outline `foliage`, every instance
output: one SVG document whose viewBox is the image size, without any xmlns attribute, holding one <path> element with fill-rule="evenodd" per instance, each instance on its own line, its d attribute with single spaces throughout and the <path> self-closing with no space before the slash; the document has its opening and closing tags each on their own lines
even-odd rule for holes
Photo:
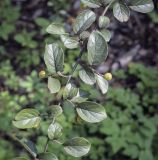
<svg viewBox="0 0 158 160">
<path fill-rule="evenodd" d="M 96 24 L 98 15 L 94 11 L 87 9 L 79 13 L 72 27 L 73 29 L 72 33 L 67 33 L 62 24 L 58 23 L 53 23 L 47 27 L 46 31 L 50 34 L 60 36 L 61 40 L 66 48 L 73 49 L 80 47 L 80 53 L 75 64 L 72 69 L 72 73 L 68 75 L 64 75 L 63 71 L 64 69 L 64 52 L 59 43 L 46 44 L 44 59 L 48 72 L 46 76 L 48 79 L 48 88 L 51 94 L 57 94 L 58 97 L 56 109 L 51 110 L 48 112 L 41 113 L 36 109 L 30 108 L 24 109 L 17 114 L 13 123 L 14 126 L 20 129 L 39 128 L 41 121 L 41 119 L 47 122 L 52 121 L 48 128 L 48 135 L 44 151 L 41 153 L 43 158 L 48 156 L 47 150 L 49 142 L 57 141 L 64 149 L 66 153 L 74 157 L 81 157 L 85 155 L 89 152 L 91 145 L 87 139 L 80 137 L 75 137 L 63 142 L 61 141 L 60 137 L 62 133 L 62 127 L 58 121 L 58 116 L 61 112 L 61 108 L 64 108 L 64 103 L 67 102 L 73 107 L 76 112 L 78 117 L 87 122 L 92 123 L 102 122 L 107 116 L 104 107 L 93 100 L 93 102 L 88 100 L 88 97 L 82 96 L 80 88 L 76 86 L 72 78 L 78 66 L 83 70 L 79 73 L 81 80 L 87 84 L 92 85 L 97 84 L 103 94 L 107 93 L 108 87 L 108 83 L 106 79 L 96 71 L 94 67 L 100 64 L 106 60 L 108 53 L 108 47 L 107 42 L 111 38 L 106 38 L 101 31 L 102 29 L 107 28 L 110 21 L 108 17 L 104 17 L 110 6 L 113 6 L 113 11 L 115 18 L 122 22 L 128 21 L 130 15 L 129 6 L 132 10 L 144 13 L 150 12 L 153 8 L 153 2 L 150 0 L 142 0 L 138 2 L 134 0 L 128 4 L 126 1 L 111 1 L 107 3 L 104 1 L 95 1 L 84 0 L 83 3 L 91 8 L 97 8 L 104 6 L 105 8 L 99 19 L 99 24 Z M 112 145 L 114 154 L 116 152 L 125 145 L 124 139 L 121 140 L 120 136 L 113 132 L 114 137 L 109 137 L 105 140 Z M 28 151 L 34 159 L 41 159 L 34 143 L 30 141 L 26 141 L 18 140 Z M 34 43 L 29 39 L 28 35 L 23 32 L 25 36 L 19 35 L 14 36 L 16 41 L 24 46 L 32 48 L 36 47 L 36 43 Z M 88 52 L 84 67 L 79 61 L 81 61 L 83 55 L 86 51 Z M 152 154 L 148 151 L 147 153 L 148 157 L 152 158 Z M 56 160 L 57 158 L 54 154 L 49 156 Z M 130 154 L 129 150 L 125 150 L 125 153 Z M 132 158 L 137 158 L 134 154 Z M 117 141 L 121 142 L 116 145 Z M 44 117 L 46 113 L 47 117 Z M 130 131 L 130 128 L 126 129 Z"/>
<path fill-rule="evenodd" d="M 149 13 L 149 15 L 154 23 L 158 23 L 158 15 L 154 10 L 153 12 Z"/>
<path fill-rule="evenodd" d="M 9 0 L 4 0 L 6 1 L 1 1 L 0 4 L 1 8 L 0 13 L 0 24 L 1 22 L 0 29 L 0 37 L 4 39 L 5 40 L 7 40 L 9 35 L 10 34 L 15 31 L 16 27 L 16 23 L 15 23 L 18 19 L 20 15 L 19 12 L 19 7 L 15 7 L 13 8 L 11 4 L 11 1 Z M 2 22 L 3 20 L 3 24 Z"/>
<path fill-rule="evenodd" d="M 99 126 L 93 127 L 89 127 L 89 132 L 94 135 L 98 134 L 102 137 L 105 137 L 104 142 L 106 145 L 105 149 L 101 142 L 94 147 L 102 148 L 102 155 L 107 154 L 110 159 L 114 158 L 114 155 L 121 154 L 123 160 L 126 156 L 132 159 L 137 159 L 142 160 L 146 159 L 155 160 L 157 159 L 157 155 L 154 151 L 154 145 L 158 142 L 154 140 L 157 133 L 157 129 L 158 125 L 157 120 L 158 117 L 156 108 L 158 95 L 156 94 L 158 85 L 157 81 L 157 77 L 158 73 L 156 69 L 148 68 L 140 64 L 133 63 L 129 65 L 129 72 L 122 72 L 127 76 L 121 83 L 127 82 L 131 79 L 136 79 L 136 84 L 131 82 L 132 88 L 125 89 L 121 88 L 116 88 L 110 89 L 107 98 L 105 105 L 106 110 L 108 115 L 108 119 Z M 119 72 L 114 73 L 119 79 Z M 104 159 L 103 156 L 98 155 L 100 159 Z M 92 155 L 90 159 L 96 159 Z M 149 97 L 153 97 L 151 101 Z M 101 139 L 96 138 L 100 141 Z"/>
<path fill-rule="evenodd" d="M 59 117 L 58 121 L 63 127 L 63 134 L 61 138 L 64 139 L 73 135 L 79 136 L 79 133 L 86 137 L 88 136 L 89 141 L 93 142 L 91 151 L 86 159 L 98 159 L 104 160 L 105 158 L 110 159 L 130 159 L 137 159 L 140 157 L 147 154 L 155 160 L 157 159 L 157 129 L 158 126 L 157 121 L 158 114 L 156 109 L 158 96 L 157 91 L 158 85 L 157 81 L 158 73 L 156 69 L 150 68 L 140 64 L 129 64 L 128 72 L 118 71 L 113 75 L 118 78 L 115 80 L 114 85 L 119 81 L 123 84 L 130 83 L 131 88 L 120 88 L 119 86 L 109 90 L 104 106 L 108 115 L 108 118 L 100 124 L 86 125 L 79 119 L 75 120 L 74 111 L 69 107 L 69 103 L 65 104 L 64 111 L 65 114 Z M 9 133 L 14 130 L 10 123 L 15 114 L 15 110 L 19 110 L 22 104 L 27 104 L 28 98 L 29 96 L 31 99 L 31 103 L 38 101 L 34 106 L 44 111 L 48 101 L 52 102 L 52 97 L 49 98 L 49 94 L 42 95 L 45 91 L 46 86 L 44 82 L 40 82 L 37 74 L 33 73 L 29 78 L 33 80 L 27 79 L 23 81 L 25 85 L 21 85 L 15 88 L 22 89 L 28 89 L 28 95 L 22 95 L 16 94 L 13 96 L 6 91 L 1 93 L 0 97 L 2 106 L 6 106 L 5 108 L 1 108 L 1 116 L 0 120 L 3 124 L 0 129 Z M 37 140 L 36 146 L 39 153 L 43 151 L 46 140 L 47 129 L 49 125 L 48 123 L 42 122 L 39 130 L 35 134 L 34 130 L 30 130 L 30 133 L 24 130 L 19 131 L 18 136 L 24 136 L 31 139 L 35 136 Z M 10 159 L 19 155 L 19 151 L 12 147 L 13 143 L 11 140 L 10 142 L 3 140 L 0 144 L 3 146 L 9 146 L 9 154 L 6 154 L 6 149 L 1 147 L 1 155 L 0 159 Z M 59 152 L 59 145 L 54 140 L 55 144 L 49 143 L 48 152 L 53 152 L 57 154 L 59 159 L 63 160 L 67 159 L 71 160 L 74 158 L 67 157 Z M 87 88 L 87 92 L 93 93 L 89 99 L 98 99 L 100 96 L 97 90 L 93 88 L 88 88 L 88 86 L 82 83 L 81 88 Z M 26 153 L 20 149 L 22 157 L 27 157 Z M 17 76 L 9 78 L 5 77 L 12 82 Z M 8 85 L 12 88 L 16 85 L 13 83 Z M 4 76 L 4 71 L 0 74 Z M 85 125 L 84 128 L 79 124 Z M 12 73 L 15 71 L 11 71 L 8 73 Z M 10 66 L 5 64 L 4 66 Z M 142 157 L 141 160 L 145 160 Z"/>
<path fill-rule="evenodd" d="M 78 36 L 72 37 L 67 34 L 61 35 L 61 43 L 57 40 L 56 36 L 49 37 L 44 31 L 51 21 L 41 17 L 35 20 L 36 26 L 40 28 L 41 32 L 34 30 L 28 33 L 28 28 L 24 26 L 18 33 L 15 33 L 15 29 L 9 32 L 5 37 L 1 31 L 0 34 L 5 43 L 7 38 L 11 39 L 15 46 L 19 45 L 15 55 L 10 56 L 15 51 L 11 50 L 9 56 L 8 51 L 7 43 L 0 47 L 0 52 L 3 58 L 1 65 L 0 75 L 2 83 L 0 97 L 1 112 L 0 120 L 1 124 L 0 131 L 3 140 L 0 140 L 0 160 L 13 159 L 11 158 L 29 160 L 31 155 L 34 156 L 38 155 L 39 159 L 53 159 L 57 160 L 57 155 L 60 160 L 71 160 L 75 158 L 68 156 L 61 152 L 61 143 L 63 143 L 63 149 L 69 154 L 76 157 L 81 156 L 89 152 L 91 146 L 91 151 L 87 157 L 81 159 L 108 159 L 120 160 L 127 159 L 138 159 L 142 160 L 147 159 L 158 159 L 157 150 L 156 128 L 157 126 L 157 111 L 156 107 L 157 103 L 157 71 L 151 68 L 147 68 L 142 65 L 136 64 L 129 65 L 129 72 L 120 71 L 114 74 L 123 82 L 120 85 L 125 88 L 110 88 L 106 101 L 96 88 L 100 87 L 101 91 L 105 94 L 108 90 L 107 77 L 96 73 L 95 66 L 88 66 L 79 61 L 79 64 L 70 84 L 64 87 L 68 78 L 66 74 L 70 74 L 73 70 L 69 67 L 74 66 L 74 59 L 79 53 L 80 39 L 86 40 L 90 35 L 91 28 L 83 32 Z M 61 84 L 59 93 L 50 95 L 46 88 L 45 79 L 40 80 L 35 69 L 41 67 L 40 60 L 43 55 L 39 54 L 42 50 L 44 44 L 41 40 L 37 38 L 37 35 L 44 35 L 48 44 L 53 42 L 59 43 L 59 47 L 73 48 L 76 50 L 68 50 L 64 48 L 65 61 L 62 73 L 56 73 L 51 77 L 52 72 L 47 72 L 44 75 L 50 78 L 54 77 Z M 5 12 L 3 22 L 7 22 L 9 26 L 14 26 L 19 17 L 10 16 L 5 13 L 9 12 L 19 15 L 19 11 L 18 7 L 12 6 L 9 0 L 4 0 L 4 2 L 9 4 L 9 11 L 2 7 L 1 11 Z M 106 42 L 110 41 L 110 31 L 106 28 L 109 24 L 108 17 L 100 16 L 98 23 L 100 31 Z M 60 0 L 49 0 L 49 6 L 55 6 L 55 10 L 62 9 L 67 6 L 66 1 Z M 15 116 L 15 122 L 27 121 L 27 123 L 22 123 L 23 127 L 33 127 L 33 129 L 23 129 L 19 130 L 13 127 L 11 123 Z M 108 118 L 100 124 L 85 124 L 82 119 L 90 122 L 99 121 L 106 117 L 104 107 L 106 110 Z M 79 148 L 81 144 L 85 148 L 84 152 L 78 152 Z M 125 84 L 131 82 L 133 87 L 126 89 Z M 100 3 L 95 3 L 92 0 L 91 6 L 95 6 L 99 7 Z M 58 105 L 63 93 L 64 102 Z M 47 137 L 49 137 L 48 147 L 44 148 L 47 141 Z M 55 85 L 50 85 L 49 89 L 54 90 Z M 80 136 L 88 137 L 88 141 L 83 138 L 77 138 Z M 73 110 L 74 104 L 78 104 L 77 109 Z M 93 51 L 87 54 L 97 56 Z M 30 155 L 22 149 L 21 145 L 26 149 Z M 14 19 L 7 21 L 7 16 Z M 85 60 L 86 53 L 84 53 L 82 60 Z M 134 78 L 134 84 L 129 80 Z M 92 111 L 99 111 L 99 115 Z M 19 111 L 20 117 L 15 115 Z M 98 32 L 95 32 L 95 37 L 98 36 Z M 78 73 L 81 80 L 78 82 Z M 59 18 L 57 23 L 63 21 Z M 90 115 L 85 117 L 86 113 L 90 113 Z M 40 126 L 35 130 L 38 125 L 40 121 Z M 23 76 L 20 75 L 21 68 Z M 73 137 L 75 135 L 75 146 Z M 107 5 L 104 0 L 101 2 Z M 11 59 L 10 63 L 7 59 L 7 58 Z M 77 116 L 77 112 L 82 117 Z M 92 146 L 88 143 L 92 141 Z M 43 153 L 46 148 L 47 152 Z M 87 58 L 86 64 L 89 62 Z M 101 103 L 103 107 L 99 107 Z M 80 85 L 80 90 L 77 89 Z M 96 87 L 93 86 L 97 83 Z M 123 80 L 121 77 L 125 77 Z M 94 101 L 93 103 L 88 101 Z"/>
</svg>

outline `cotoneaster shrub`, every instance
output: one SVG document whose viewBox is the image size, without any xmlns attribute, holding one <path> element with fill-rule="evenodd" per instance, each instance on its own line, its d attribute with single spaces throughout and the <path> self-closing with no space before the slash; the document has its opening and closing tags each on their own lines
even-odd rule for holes
<svg viewBox="0 0 158 160">
<path fill-rule="evenodd" d="M 108 29 L 110 22 L 110 18 L 105 15 L 110 8 L 113 8 L 114 17 L 121 22 L 126 22 L 130 16 L 130 9 L 138 12 L 145 13 L 150 12 L 154 7 L 152 0 L 82 0 L 82 3 L 88 7 L 79 14 L 73 24 L 72 29 L 69 34 L 65 29 L 63 24 L 54 22 L 47 27 L 46 31 L 50 34 L 59 36 L 60 39 L 64 46 L 69 49 L 74 49 L 78 48 L 80 52 L 72 68 L 72 72 L 68 75 L 63 73 L 65 55 L 60 43 L 46 44 L 44 56 L 44 60 L 47 68 L 47 72 L 43 71 L 39 73 L 40 78 L 48 78 L 48 87 L 50 94 L 56 94 L 56 100 L 54 104 L 50 104 L 49 108 L 50 108 L 49 112 L 41 113 L 36 109 L 32 108 L 27 108 L 20 111 L 15 117 L 13 124 L 16 128 L 22 129 L 39 128 L 42 120 L 51 121 L 48 131 L 47 141 L 45 145 L 43 153 L 37 153 L 36 145 L 32 142 L 28 140 L 19 140 L 16 136 L 15 138 L 20 144 L 26 148 L 34 160 L 57 160 L 58 158 L 55 154 L 47 152 L 48 144 L 51 140 L 54 144 L 61 144 L 65 152 L 66 153 L 74 157 L 81 157 L 85 155 L 90 151 L 91 143 L 86 139 L 82 137 L 76 137 L 66 140 L 60 139 L 63 128 L 58 121 L 60 115 L 63 114 L 63 109 L 64 103 L 68 103 L 70 107 L 74 108 L 77 115 L 78 120 L 83 120 L 89 123 L 97 123 L 102 121 L 108 117 L 103 106 L 95 102 L 95 98 L 92 102 L 88 100 L 89 93 L 83 90 L 81 90 L 79 84 L 75 84 L 76 80 L 79 81 L 78 77 L 74 77 L 74 74 L 77 73 L 81 81 L 89 85 L 97 86 L 103 94 L 106 94 L 108 90 L 108 80 L 111 80 L 112 76 L 109 72 L 102 75 L 97 72 L 95 68 L 103 62 L 105 61 L 108 55 L 108 43 L 111 37 L 111 33 Z M 98 14 L 98 9 L 103 10 L 101 14 Z M 16 159 L 26 159 L 24 158 L 20 157 Z"/>
</svg>

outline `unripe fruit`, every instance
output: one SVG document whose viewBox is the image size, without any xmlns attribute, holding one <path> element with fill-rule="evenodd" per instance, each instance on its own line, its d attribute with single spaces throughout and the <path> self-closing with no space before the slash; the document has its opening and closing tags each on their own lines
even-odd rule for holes
<svg viewBox="0 0 158 160">
<path fill-rule="evenodd" d="M 108 26 L 110 23 L 110 19 L 109 18 L 104 16 L 100 16 L 99 19 L 99 26 L 100 28 L 104 28 L 108 27 Z"/>
<path fill-rule="evenodd" d="M 39 72 L 39 77 L 41 78 L 45 78 L 46 76 L 46 72 L 43 70 Z"/>
<path fill-rule="evenodd" d="M 110 73 L 106 73 L 104 76 L 105 79 L 109 81 L 112 80 L 112 74 Z"/>
</svg>

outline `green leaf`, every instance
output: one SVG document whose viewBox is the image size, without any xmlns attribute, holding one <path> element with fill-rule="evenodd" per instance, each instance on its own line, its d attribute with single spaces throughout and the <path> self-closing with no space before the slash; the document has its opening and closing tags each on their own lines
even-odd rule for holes
<svg viewBox="0 0 158 160">
<path fill-rule="evenodd" d="M 15 121 L 13 121 L 13 125 L 18 128 L 22 129 L 33 128 L 37 128 L 39 126 L 41 119 L 39 116 L 39 112 L 37 110 L 33 109 L 24 109 L 18 113 L 15 118 Z"/>
<path fill-rule="evenodd" d="M 113 7 L 113 13 L 116 19 L 120 21 L 120 22 L 124 22 L 128 21 L 129 17 L 130 17 L 130 13 L 129 9 L 126 5 L 122 3 L 116 2 Z"/>
<path fill-rule="evenodd" d="M 35 145 L 32 141 L 24 139 L 20 140 L 19 141 L 28 152 L 32 154 L 30 155 L 34 155 L 32 156 L 35 157 L 37 156 L 37 150 Z"/>
<path fill-rule="evenodd" d="M 39 26 L 44 28 L 48 26 L 50 24 L 49 20 L 41 17 L 39 17 L 35 19 L 35 23 Z"/>
<path fill-rule="evenodd" d="M 149 150 L 145 149 L 147 150 L 142 150 L 139 154 L 139 160 L 154 160 L 155 158 L 153 156 L 152 151 L 151 151 L 148 149 Z"/>
<path fill-rule="evenodd" d="M 101 4 L 100 4 L 98 0 L 81 0 L 82 3 L 91 8 L 99 8 Z"/>
<path fill-rule="evenodd" d="M 154 8 L 154 5 L 152 0 L 131 0 L 130 3 L 130 8 L 135 11 L 143 13 L 151 12 Z"/>
<path fill-rule="evenodd" d="M 117 152 L 118 152 L 124 147 L 126 143 L 125 142 L 125 138 L 120 136 L 121 135 L 116 135 L 112 136 L 107 136 L 106 141 L 107 143 L 111 145 L 112 151 L 113 154 L 117 154 Z"/>
<path fill-rule="evenodd" d="M 72 109 L 72 111 L 75 107 L 75 104 L 69 100 L 65 100 L 63 103 L 63 106 L 65 110 L 68 108 Z"/>
<path fill-rule="evenodd" d="M 38 110 L 30 108 L 28 109 L 24 109 L 20 111 L 20 112 L 16 114 L 15 119 L 16 120 L 21 120 L 23 118 L 32 118 L 32 116 L 38 116 L 39 114 Z"/>
<path fill-rule="evenodd" d="M 40 160 L 58 160 L 58 159 L 55 154 L 50 153 L 46 152 L 46 153 L 39 154 L 38 157 Z"/>
<path fill-rule="evenodd" d="M 95 84 L 96 81 L 95 76 L 92 70 L 88 68 L 86 68 L 79 71 L 79 76 L 83 82 L 85 82 L 87 84 L 91 85 Z"/>
<path fill-rule="evenodd" d="M 138 146 L 134 144 L 130 144 L 129 147 L 126 147 L 123 152 L 123 154 L 132 158 L 133 159 L 137 159 L 137 158 L 139 154 L 139 147 Z M 143 160 L 144 160 L 144 159 L 143 158 Z"/>
<path fill-rule="evenodd" d="M 11 160 L 29 160 L 27 158 L 23 157 L 17 157 L 13 159 Z"/>
<path fill-rule="evenodd" d="M 116 0 L 100 0 L 100 2 L 104 5 L 106 5 Z"/>
<path fill-rule="evenodd" d="M 65 47 L 71 49 L 73 49 L 78 48 L 79 44 L 79 43 L 76 38 L 67 36 L 68 35 L 62 35 L 61 38 L 62 42 L 63 42 Z"/>
<path fill-rule="evenodd" d="M 57 105 L 52 105 L 51 108 L 51 114 L 55 117 L 57 117 L 62 114 L 63 110 L 61 106 Z"/>
<path fill-rule="evenodd" d="M 93 31 L 90 36 L 89 38 L 87 47 L 88 51 L 88 60 L 91 65 L 98 65 L 105 61 L 106 57 L 107 59 L 108 51 L 108 47 L 106 42 L 104 38 L 101 34 L 101 33 L 97 31 Z"/>
<path fill-rule="evenodd" d="M 87 100 L 89 98 L 85 97 L 89 95 L 84 93 L 86 92 L 84 92 L 80 90 L 79 90 L 76 96 L 71 99 L 71 102 L 76 103 L 81 103 L 87 101 Z"/>
<path fill-rule="evenodd" d="M 99 104 L 92 102 L 84 102 L 79 104 L 78 104 L 76 109 L 79 116 L 84 120 L 90 123 L 95 123 L 103 121 L 107 116 L 105 111 L 104 107 Z"/>
<path fill-rule="evenodd" d="M 106 94 L 108 90 L 108 81 L 106 80 L 101 76 L 97 74 L 96 75 L 97 83 L 102 93 L 102 94 Z"/>
<path fill-rule="evenodd" d="M 53 140 L 54 139 L 58 139 L 62 134 L 62 127 L 59 123 L 55 122 L 56 123 L 53 123 L 49 126 L 48 131 L 48 137 Z"/>
<path fill-rule="evenodd" d="M 112 36 L 111 32 L 109 30 L 105 29 L 100 31 L 106 42 L 109 42 Z"/>
<path fill-rule="evenodd" d="M 65 86 L 63 93 L 63 98 L 66 99 L 71 99 L 76 96 L 78 92 L 78 88 L 77 88 L 73 85 L 75 84 L 69 83 Z"/>
<path fill-rule="evenodd" d="M 108 27 L 108 26 L 110 23 L 110 19 L 109 18 L 104 16 L 100 16 L 99 19 L 99 26 L 100 28 L 104 28 Z"/>
<path fill-rule="evenodd" d="M 47 44 L 46 47 L 44 56 L 44 60 L 48 70 L 49 70 L 49 72 L 53 74 L 58 72 L 62 72 L 63 71 L 64 57 L 64 53 L 62 49 L 63 48 L 60 48 L 58 44 L 54 43 L 52 44 Z"/>
<path fill-rule="evenodd" d="M 73 26 L 73 29 L 75 33 L 80 33 L 84 31 L 89 28 L 92 24 L 94 21 L 95 23 L 96 17 L 96 16 L 94 12 L 90 10 L 84 10 L 84 11 L 80 13 L 76 19 L 76 20 Z"/>
<path fill-rule="evenodd" d="M 90 150 L 91 145 L 88 140 L 84 139 L 86 138 L 78 137 L 74 137 L 76 138 L 73 138 L 69 140 L 62 145 L 64 145 L 64 149 L 66 152 L 68 154 L 74 157 L 81 157 L 87 154 Z"/>
<path fill-rule="evenodd" d="M 48 77 L 48 88 L 51 94 L 52 93 L 53 94 L 59 92 L 59 91 L 61 87 L 60 81 L 57 79 L 50 77 Z"/>
<path fill-rule="evenodd" d="M 53 23 L 47 27 L 46 31 L 50 34 L 61 35 L 65 34 L 65 30 L 63 26 L 62 25 L 62 24 Z"/>
<path fill-rule="evenodd" d="M 85 40 L 89 38 L 90 34 L 91 33 L 87 31 L 83 31 L 80 35 L 80 39 Z"/>
</svg>

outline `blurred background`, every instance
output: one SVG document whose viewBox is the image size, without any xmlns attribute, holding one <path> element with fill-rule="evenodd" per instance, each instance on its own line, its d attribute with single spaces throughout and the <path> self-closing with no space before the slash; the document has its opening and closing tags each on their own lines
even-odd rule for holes
<svg viewBox="0 0 158 160">
<path fill-rule="evenodd" d="M 64 128 L 64 136 L 69 138 L 75 136 L 82 136 L 88 138 L 92 143 L 92 148 L 87 157 L 81 159 L 98 160 L 158 160 L 158 11 L 156 7 L 154 12 L 147 14 L 143 14 L 131 12 L 131 19 L 126 23 L 120 23 L 113 18 L 111 10 L 107 13 L 112 22 L 109 28 L 112 33 L 112 38 L 109 44 L 109 55 L 108 60 L 98 68 L 99 73 L 112 72 L 114 77 L 111 82 L 109 91 L 106 96 L 102 96 L 98 90 L 81 83 L 81 87 L 91 93 L 90 100 L 96 99 L 105 106 L 108 116 L 106 120 L 99 124 L 77 124 L 74 111 L 70 107 L 66 107 L 64 115 L 60 117 L 60 122 Z M 21 131 L 13 127 L 12 122 L 16 113 L 23 108 L 34 107 L 44 112 L 50 102 L 56 98 L 48 93 L 46 81 L 39 78 L 38 73 L 40 70 L 45 69 L 43 58 L 45 44 L 50 42 L 60 41 L 57 37 L 46 34 L 45 29 L 52 21 L 64 22 L 68 30 L 69 30 L 74 18 L 80 10 L 80 0 L 0 0 L 0 160 L 10 160 L 17 156 L 23 155 L 29 157 L 27 153 L 11 136 L 15 134 L 20 137 L 26 137 L 36 143 L 38 151 L 42 152 L 46 139 L 48 123 L 43 121 L 41 126 L 37 131 L 33 129 L 28 132 L 24 130 Z M 65 50 L 66 59 L 64 72 L 67 73 L 71 72 L 71 66 L 80 50 Z M 54 145 L 50 142 L 48 150 L 57 154 L 60 160 L 70 160 L 77 159 L 65 155 L 58 145 Z"/>
</svg>

